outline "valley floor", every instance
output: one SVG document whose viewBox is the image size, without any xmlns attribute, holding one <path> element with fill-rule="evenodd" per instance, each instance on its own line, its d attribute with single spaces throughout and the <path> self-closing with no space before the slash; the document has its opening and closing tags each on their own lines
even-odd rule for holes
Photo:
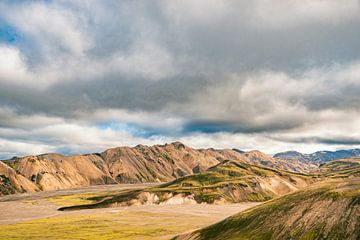
<svg viewBox="0 0 360 240">
<path fill-rule="evenodd" d="M 77 189 L 6 196 L 0 198 L 0 239 L 45 239 L 49 240 L 56 239 L 169 239 L 173 236 L 207 226 L 234 214 L 245 210 L 258 204 L 253 202 L 249 203 L 218 205 L 199 204 L 195 205 L 160 205 L 138 206 L 70 211 L 57 211 L 58 207 L 78 204 L 91 203 L 91 197 L 105 196 L 118 191 L 135 188 L 143 188 L 149 184 L 125 185 L 100 186 Z"/>
</svg>

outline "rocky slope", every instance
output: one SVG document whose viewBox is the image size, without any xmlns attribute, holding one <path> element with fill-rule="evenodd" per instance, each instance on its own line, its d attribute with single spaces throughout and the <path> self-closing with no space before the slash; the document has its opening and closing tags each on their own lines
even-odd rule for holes
<svg viewBox="0 0 360 240">
<path fill-rule="evenodd" d="M 97 155 L 93 154 L 82 156 L 65 156 L 58 154 L 44 154 L 44 155 L 24 157 L 14 162 L 16 165 L 16 171 L 37 185 L 42 190 L 52 190 L 101 184 L 108 184 L 115 183 L 108 170 L 106 164 L 103 164 L 103 159 Z"/>
<path fill-rule="evenodd" d="M 303 174 L 295 173 L 252 165 L 236 161 L 226 160 L 202 173 L 186 176 L 165 184 L 156 187 L 152 187 L 137 191 L 123 192 L 92 205 L 74 206 L 61 209 L 61 210 L 67 210 L 108 207 L 117 206 L 160 204 L 191 204 L 202 203 L 217 204 L 256 201 L 265 201 L 303 188 L 316 181 L 316 177 Z"/>
<path fill-rule="evenodd" d="M 22 176 L 29 180 L 42 190 L 51 190 L 102 184 L 125 183 L 154 182 L 167 182 L 190 174 L 202 172 L 213 166 L 218 164 L 226 160 L 231 160 L 268 167 L 297 172 L 308 172 L 317 168 L 316 165 L 295 160 L 290 160 L 276 159 L 269 156 L 258 151 L 254 151 L 242 153 L 238 151 L 227 149 L 218 150 L 214 149 L 193 149 L 179 142 L 175 142 L 170 144 L 149 146 L 139 145 L 135 147 L 120 147 L 108 149 L 102 153 L 68 156 L 57 154 L 46 154 L 35 156 L 30 156 L 3 161 L 15 171 L 19 176 Z"/>
<path fill-rule="evenodd" d="M 307 239 L 311 240 L 316 239 L 360 239 L 360 178 L 349 178 L 334 180 L 329 182 L 316 184 L 305 190 L 294 193 L 274 200 L 266 203 L 242 213 L 233 216 L 218 223 L 190 234 L 174 238 L 178 240 L 212 239 L 216 240 L 231 239 L 295 239 Z"/>
</svg>

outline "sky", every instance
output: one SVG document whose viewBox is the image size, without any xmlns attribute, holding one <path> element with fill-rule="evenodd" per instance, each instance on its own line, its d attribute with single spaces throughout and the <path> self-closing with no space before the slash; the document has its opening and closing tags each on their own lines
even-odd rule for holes
<svg viewBox="0 0 360 240">
<path fill-rule="evenodd" d="M 360 147 L 360 2 L 356 0 L 333 1 L 329 0 L 252 0 L 151 0 L 124 1 L 110 0 L 58 0 L 38 1 L 2 0 L 0 4 L 0 158 L 50 152 L 73 154 L 102 151 L 109 147 L 161 144 L 178 140 L 195 148 L 236 148 L 244 150 L 258 149 L 269 154 L 287 150 L 297 150 L 307 153 L 319 150 L 333 150 Z"/>
</svg>

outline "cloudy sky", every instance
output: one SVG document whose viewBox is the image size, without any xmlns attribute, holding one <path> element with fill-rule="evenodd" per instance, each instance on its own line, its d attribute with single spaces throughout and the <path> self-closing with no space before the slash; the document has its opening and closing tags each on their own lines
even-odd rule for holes
<svg viewBox="0 0 360 240">
<path fill-rule="evenodd" d="M 0 157 L 5 158 L 17 155 L 57 152 L 68 154 L 101 151 L 107 148 L 121 145 L 154 144 L 179 140 L 193 147 L 238 148 L 245 150 L 256 149 L 269 153 L 292 149 L 307 152 L 328 149 L 352 148 L 360 146 L 360 5 L 358 0 L 302 0 L 297 1 L 279 0 L 275 1 L 265 0 L 212 0 L 92 1 L 88 0 L 28 1 L 2 0 L 0 4 Z"/>
</svg>

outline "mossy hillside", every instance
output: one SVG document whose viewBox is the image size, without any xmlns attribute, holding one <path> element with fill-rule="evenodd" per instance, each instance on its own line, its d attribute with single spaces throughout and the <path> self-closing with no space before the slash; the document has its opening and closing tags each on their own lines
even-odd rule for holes
<svg viewBox="0 0 360 240">
<path fill-rule="evenodd" d="M 344 182 L 340 181 L 316 185 L 307 190 L 301 191 L 281 197 L 263 204 L 245 212 L 233 216 L 225 220 L 196 232 L 190 236 L 198 236 L 194 239 L 292 239 L 359 239 L 360 235 L 360 218 L 359 214 L 360 208 L 360 184 L 359 179 Z"/>
<path fill-rule="evenodd" d="M 339 178 L 345 178 L 351 176 L 360 176 L 360 158 L 348 158 L 350 159 L 346 159 L 336 160 L 325 163 L 320 166 L 320 175 L 324 177 Z"/>
<path fill-rule="evenodd" d="M 151 191 L 163 191 L 176 193 L 189 192 L 197 194 L 202 192 L 208 193 L 223 197 L 231 202 L 237 202 L 231 195 L 227 194 L 236 189 L 241 190 L 244 195 L 244 200 L 253 201 L 265 201 L 274 197 L 274 194 L 260 187 L 258 179 L 268 179 L 272 177 L 280 177 L 290 182 L 295 182 L 294 178 L 300 178 L 306 181 L 313 181 L 314 177 L 296 173 L 289 172 L 242 163 L 234 161 L 226 161 L 211 168 L 206 172 L 194 175 L 184 177 L 151 189 Z"/>
<path fill-rule="evenodd" d="M 233 161 L 225 161 L 211 168 L 209 168 L 206 172 L 193 175 L 186 176 L 164 184 L 159 186 L 162 188 L 168 188 L 191 187 L 195 187 L 214 186 L 234 182 L 241 183 L 247 186 L 253 184 L 248 180 L 254 177 L 263 177 L 265 178 L 275 176 L 282 176 L 290 178 L 293 177 L 300 177 L 306 179 L 310 179 L 314 177 L 314 176 L 274 169 L 256 166 L 250 164 Z"/>
<path fill-rule="evenodd" d="M 262 176 L 266 177 L 275 174 L 270 171 L 246 164 L 232 162 L 228 164 L 224 163 L 210 169 L 206 172 L 188 176 L 178 179 L 172 182 L 148 189 L 149 192 L 162 193 L 170 193 L 177 194 L 182 193 L 195 195 L 195 199 L 199 202 L 204 202 L 211 203 L 218 199 L 223 198 L 230 202 L 236 202 L 237 200 L 229 194 L 230 191 L 237 189 L 246 193 L 248 189 L 256 187 L 257 184 L 254 176 Z M 259 193 L 255 196 L 250 190 L 248 197 L 244 196 L 244 199 L 259 201 L 267 200 L 273 197 L 271 193 Z"/>
</svg>

